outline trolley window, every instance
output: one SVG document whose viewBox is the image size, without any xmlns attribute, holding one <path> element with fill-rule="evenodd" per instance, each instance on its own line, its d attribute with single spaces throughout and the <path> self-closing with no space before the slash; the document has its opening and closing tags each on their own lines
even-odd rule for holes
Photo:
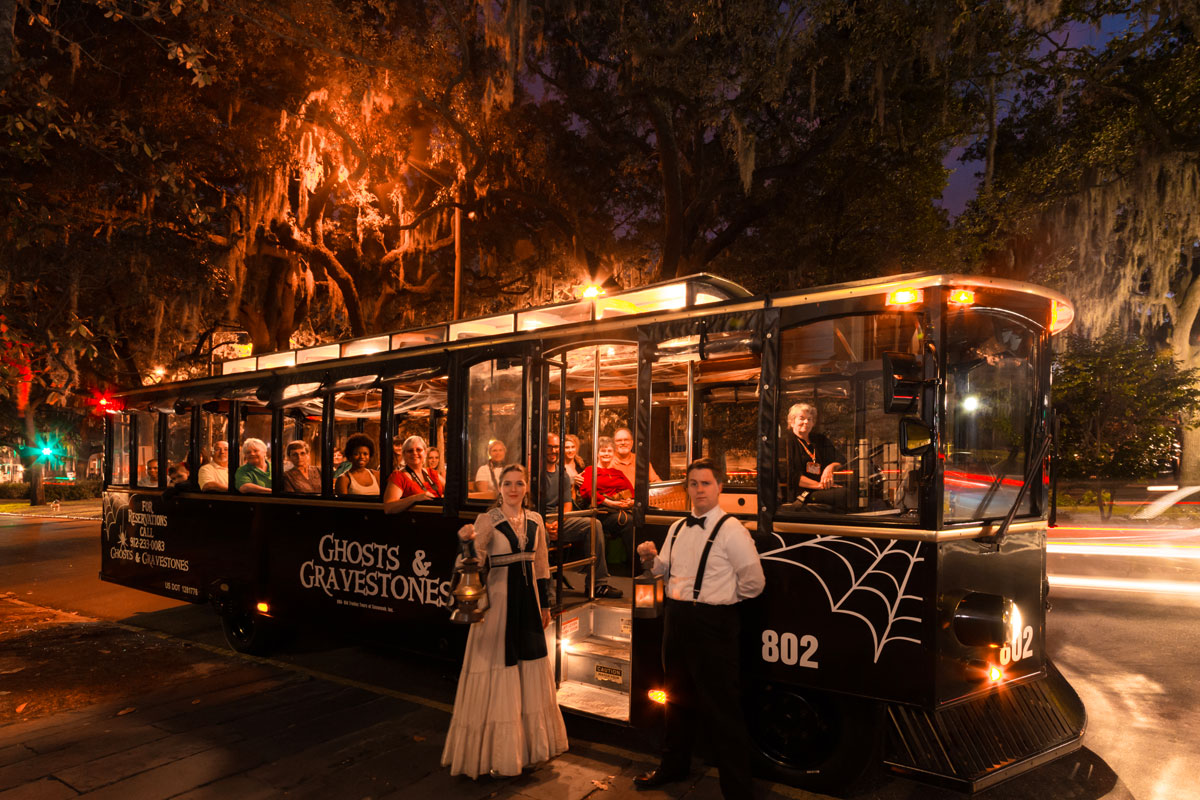
<svg viewBox="0 0 1200 800">
<path fill-rule="evenodd" d="M 781 357 L 782 390 L 778 413 L 777 466 L 780 517 L 823 515 L 881 516 L 916 522 L 916 459 L 899 454 L 899 417 L 884 413 L 882 391 L 882 356 L 885 351 L 919 354 L 922 338 L 921 315 L 913 313 L 881 313 L 824 320 L 797 326 L 782 332 Z"/>
<path fill-rule="evenodd" d="M 130 462 L 129 458 L 130 446 L 130 419 L 128 415 L 119 413 L 110 415 L 108 419 L 112 429 L 112 465 L 111 484 L 125 486 L 129 485 L 130 477 Z"/>
<path fill-rule="evenodd" d="M 267 405 L 243 401 L 239 406 L 238 451 L 238 464 L 234 474 L 233 488 L 238 492 L 250 494 L 270 493 L 272 484 L 271 465 L 271 429 L 272 411 Z"/>
<path fill-rule="evenodd" d="M 979 308 L 952 313 L 947 320 L 946 351 L 947 355 L 944 520 L 948 522 L 972 521 L 1007 515 L 1022 485 L 1028 461 L 1037 397 L 1038 336 L 1025 321 L 1007 313 Z M 1034 492 L 1029 493 L 1020 514 L 1034 513 Z"/>
<path fill-rule="evenodd" d="M 200 432 L 199 436 L 200 458 L 197 482 L 201 491 L 226 491 L 229 485 L 229 467 L 230 463 L 228 401 L 209 401 L 200 408 Z"/>
<path fill-rule="evenodd" d="M 467 393 L 467 455 L 465 465 L 470 484 L 469 499 L 488 500 L 496 498 L 498 481 L 503 466 L 512 463 L 524 463 L 523 441 L 524 421 L 524 367 L 519 363 L 505 359 L 484 361 L 471 367 L 469 371 Z"/>
<path fill-rule="evenodd" d="M 193 409 L 189 408 L 180 413 L 170 413 L 165 415 L 167 430 L 167 449 L 165 455 L 166 463 L 159 466 L 161 472 L 165 466 L 166 483 L 169 487 L 188 483 L 189 475 L 189 460 L 191 441 L 191 428 Z"/>
<path fill-rule="evenodd" d="M 752 513 L 756 510 L 758 391 L 761 357 L 752 351 L 750 337 L 743 331 L 708 334 L 702 349 L 699 335 L 660 343 L 652 378 L 651 439 L 654 457 L 666 448 L 670 458 L 657 458 L 669 471 L 664 480 L 650 486 L 649 506 L 665 510 L 686 510 L 689 506 L 683 482 L 687 463 L 701 456 L 715 459 L 727 475 L 721 505 L 731 513 Z"/>
<path fill-rule="evenodd" d="M 334 491 L 341 498 L 361 500 L 380 497 L 379 459 L 380 425 L 383 402 L 383 390 L 379 388 L 364 388 L 334 393 L 333 401 L 335 454 Z"/>
<path fill-rule="evenodd" d="M 154 488 L 159 487 L 158 428 L 159 414 L 154 411 L 133 412 L 131 416 L 136 426 L 137 483 L 139 487 Z"/>
<path fill-rule="evenodd" d="M 284 457 L 282 490 L 287 493 L 316 495 L 322 493 L 322 474 L 320 469 L 322 462 L 321 431 L 324 403 L 323 399 L 316 397 L 285 409 L 283 413 L 282 444 Z"/>
<path fill-rule="evenodd" d="M 430 370 L 420 370 L 399 377 L 392 384 L 392 473 L 387 480 L 396 484 L 398 497 L 411 496 L 423 488 L 426 499 L 422 502 L 441 502 L 440 490 L 429 482 L 436 480 L 444 485 L 444 465 L 445 427 L 447 400 L 447 376 L 443 373 L 435 373 Z M 412 464 L 407 463 L 403 450 L 405 443 L 412 437 L 419 437 L 424 446 L 423 452 L 415 440 L 411 449 Z M 427 478 L 422 470 L 437 471 L 438 478 Z M 402 480 L 400 472 L 410 476 L 410 480 Z"/>
</svg>

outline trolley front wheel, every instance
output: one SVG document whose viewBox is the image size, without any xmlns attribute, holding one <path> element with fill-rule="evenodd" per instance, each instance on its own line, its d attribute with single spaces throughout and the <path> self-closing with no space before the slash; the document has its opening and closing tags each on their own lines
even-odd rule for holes
<svg viewBox="0 0 1200 800">
<path fill-rule="evenodd" d="M 272 651 L 276 638 L 276 632 L 270 620 L 247 610 L 232 610 L 221 614 L 222 628 L 227 642 L 232 649 L 240 653 L 255 655 L 264 655 Z"/>
<path fill-rule="evenodd" d="M 845 789 L 863 775 L 867 768 L 879 760 L 882 726 L 882 707 L 876 702 L 837 694 L 771 684 L 766 684 L 751 698 L 748 719 L 751 737 L 758 750 L 760 768 L 771 778 L 792 785 L 816 790 Z"/>
</svg>

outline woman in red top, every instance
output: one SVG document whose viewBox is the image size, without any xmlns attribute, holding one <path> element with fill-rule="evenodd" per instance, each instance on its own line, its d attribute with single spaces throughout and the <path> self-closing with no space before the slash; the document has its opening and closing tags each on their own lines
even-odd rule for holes
<svg viewBox="0 0 1200 800">
<path fill-rule="evenodd" d="M 615 450 L 612 438 L 603 435 L 597 439 L 596 466 L 597 507 L 601 512 L 601 523 L 608 538 L 620 538 L 624 544 L 628 563 L 632 565 L 633 541 L 633 523 L 631 511 L 634 505 L 633 488 L 625 474 L 613 465 Z M 580 494 L 583 505 L 591 505 L 592 493 L 593 468 L 585 468 Z M 616 563 L 620 563 L 619 559 L 609 558 L 610 569 Z"/>
<path fill-rule="evenodd" d="M 419 436 L 414 435 L 405 440 L 402 446 L 403 465 L 395 469 L 389 477 L 384 497 L 384 513 L 397 513 L 405 510 L 421 500 L 442 498 L 444 491 L 443 483 L 437 472 L 425 469 L 425 460 L 427 449 L 425 441 Z"/>
</svg>

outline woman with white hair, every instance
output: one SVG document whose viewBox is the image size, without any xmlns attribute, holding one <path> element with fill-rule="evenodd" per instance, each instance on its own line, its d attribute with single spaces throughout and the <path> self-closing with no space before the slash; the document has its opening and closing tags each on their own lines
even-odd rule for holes
<svg viewBox="0 0 1200 800">
<path fill-rule="evenodd" d="M 425 465 L 427 447 L 423 437 L 415 435 L 408 437 L 403 443 L 401 450 L 403 465 L 396 468 L 389 477 L 384 497 L 384 513 L 395 513 L 403 511 L 420 501 L 428 499 L 439 499 L 443 496 L 444 488 L 440 475 L 435 471 L 427 469 Z"/>
<path fill-rule="evenodd" d="M 844 490 L 835 485 L 835 474 L 845 462 L 845 458 L 839 453 L 829 437 L 815 431 L 817 420 L 817 410 L 811 403 L 801 402 L 791 406 L 788 412 L 788 428 L 792 434 L 788 442 L 788 461 L 789 465 L 788 500 L 803 503 L 821 503 L 841 508 L 845 506 Z"/>
<path fill-rule="evenodd" d="M 236 490 L 242 493 L 264 494 L 271 493 L 271 475 L 269 462 L 267 456 L 267 446 L 262 440 L 255 438 L 248 438 L 243 441 L 242 448 L 242 463 L 236 471 L 234 482 Z"/>
</svg>

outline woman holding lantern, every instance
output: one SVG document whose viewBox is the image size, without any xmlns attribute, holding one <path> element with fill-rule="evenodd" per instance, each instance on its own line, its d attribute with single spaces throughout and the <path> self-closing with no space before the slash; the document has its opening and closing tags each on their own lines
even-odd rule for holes
<svg viewBox="0 0 1200 800">
<path fill-rule="evenodd" d="M 460 540 L 474 542 L 479 561 L 489 567 L 487 582 L 488 608 L 482 621 L 471 625 L 454 705 L 454 711 L 441 762 L 451 768 L 451 774 L 509 776 L 564 752 L 568 746 L 565 726 L 559 707 L 543 629 L 550 623 L 548 588 L 550 574 L 545 527 L 540 516 L 527 508 L 528 480 L 524 467 L 511 463 L 499 472 L 499 495 L 495 506 L 459 531 Z"/>
</svg>

